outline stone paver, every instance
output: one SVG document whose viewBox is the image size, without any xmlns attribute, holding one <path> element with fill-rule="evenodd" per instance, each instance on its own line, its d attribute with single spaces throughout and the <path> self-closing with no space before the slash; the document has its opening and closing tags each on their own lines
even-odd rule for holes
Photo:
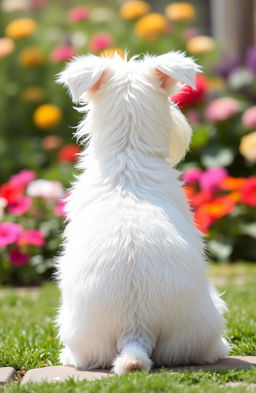
<svg viewBox="0 0 256 393">
<path fill-rule="evenodd" d="M 14 368 L 10 367 L 0 367 L 0 385 L 2 385 L 6 383 L 11 380 L 13 380 L 16 372 Z"/>
<path fill-rule="evenodd" d="M 28 371 L 25 375 L 21 383 L 24 384 L 28 382 L 40 382 L 44 381 L 53 382 L 60 382 L 72 377 L 77 380 L 85 380 L 91 381 L 114 375 L 108 370 L 96 370 L 86 371 L 78 370 L 72 367 L 64 366 L 52 366 L 54 367 L 49 367 L 33 369 Z M 175 372 L 189 370 L 194 371 L 205 370 L 205 371 L 219 368 L 224 369 L 233 369 L 237 368 L 242 369 L 248 369 L 256 366 L 256 357 L 252 357 L 248 356 L 244 357 L 236 356 L 238 357 L 230 357 L 223 360 L 217 363 L 211 365 L 207 365 L 180 367 L 176 367 L 170 368 L 170 372 Z M 153 372 L 158 372 L 158 369 L 154 369 Z"/>
<path fill-rule="evenodd" d="M 223 369 L 248 369 L 254 367 L 256 367 L 256 356 L 236 356 L 232 357 L 229 357 L 218 362 L 214 364 L 200 365 L 190 366 L 178 367 L 174 367 L 170 370 L 177 371 L 183 371 L 187 370 L 196 371 L 204 370 L 206 371 L 216 369 L 218 368 Z"/>
<path fill-rule="evenodd" d="M 53 367 L 48 367 L 33 369 L 28 371 L 25 375 L 21 383 L 22 384 L 29 382 L 40 382 L 44 381 L 53 382 L 60 382 L 65 380 L 69 378 L 73 378 L 76 380 L 86 380 L 91 381 L 99 379 L 113 375 L 109 370 L 96 370 L 86 371 L 78 370 L 72 367 L 66 366 L 51 366 Z"/>
</svg>

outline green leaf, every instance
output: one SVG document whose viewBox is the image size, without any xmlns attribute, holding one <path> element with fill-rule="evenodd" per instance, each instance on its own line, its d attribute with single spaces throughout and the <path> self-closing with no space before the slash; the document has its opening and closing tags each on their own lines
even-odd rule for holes
<svg viewBox="0 0 256 393">
<path fill-rule="evenodd" d="M 214 240 L 210 240 L 208 243 L 208 247 L 210 252 L 220 260 L 224 261 L 228 260 L 233 250 L 233 246 L 231 241 L 230 240 L 220 241 Z"/>
<path fill-rule="evenodd" d="M 209 133 L 207 129 L 206 128 L 202 128 L 194 131 L 192 138 L 192 145 L 191 143 L 192 149 L 198 149 L 202 147 L 208 143 L 209 139 Z"/>
<path fill-rule="evenodd" d="M 248 235 L 256 239 L 256 223 L 253 223 L 249 224 L 249 223 L 245 225 L 240 225 L 240 227 L 239 227 L 242 234 Z"/>
<path fill-rule="evenodd" d="M 230 148 L 225 148 L 218 146 L 213 146 L 209 147 L 202 153 L 201 158 L 202 163 L 206 168 L 211 167 L 225 167 L 229 165 L 233 162 L 234 157 L 234 153 L 232 149 Z"/>
</svg>

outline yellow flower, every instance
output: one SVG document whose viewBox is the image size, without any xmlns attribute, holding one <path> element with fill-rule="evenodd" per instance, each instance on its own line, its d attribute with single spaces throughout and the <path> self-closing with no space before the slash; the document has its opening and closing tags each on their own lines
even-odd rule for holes
<svg viewBox="0 0 256 393">
<path fill-rule="evenodd" d="M 215 47 L 215 43 L 214 39 L 208 36 L 196 36 L 187 41 L 187 50 L 192 54 L 199 54 L 208 52 L 212 51 Z"/>
<path fill-rule="evenodd" d="M 15 47 L 13 40 L 11 38 L 7 38 L 8 37 L 4 38 L 0 38 L 0 59 L 2 59 L 10 55 L 13 51 Z"/>
<path fill-rule="evenodd" d="M 110 48 L 103 50 L 100 54 L 101 57 L 114 57 L 115 54 L 118 54 L 119 56 L 124 58 L 125 56 L 125 51 L 124 53 L 123 49 L 119 48 Z"/>
<path fill-rule="evenodd" d="M 253 132 L 241 138 L 241 140 L 239 148 L 240 153 L 249 161 L 254 162 L 256 162 L 256 131 Z"/>
<path fill-rule="evenodd" d="M 147 15 L 146 15 L 136 22 L 135 27 L 135 31 L 138 36 L 147 40 L 151 41 L 156 40 L 159 36 L 161 34 L 166 32 L 168 28 L 167 22 L 165 17 L 163 15 L 156 13 L 151 13 Z"/>
<path fill-rule="evenodd" d="M 167 6 L 165 10 L 165 13 L 168 19 L 172 21 L 190 21 L 194 19 L 196 14 L 195 8 L 190 4 L 185 2 L 180 2 L 182 3 L 172 3 Z"/>
<path fill-rule="evenodd" d="M 21 92 L 21 99 L 22 101 L 31 103 L 38 102 L 42 101 L 45 97 L 45 93 L 43 89 L 39 87 L 28 87 Z"/>
<path fill-rule="evenodd" d="M 36 67 L 42 64 L 44 60 L 44 56 L 41 50 L 37 48 L 33 47 L 32 47 L 24 49 L 20 54 L 19 59 L 20 64 L 24 67 Z"/>
<path fill-rule="evenodd" d="M 11 38 L 16 39 L 21 39 L 29 36 L 34 33 L 34 32 L 36 28 L 36 23 L 33 19 L 29 18 L 21 18 L 13 21 L 8 24 L 5 30 L 6 35 Z"/>
<path fill-rule="evenodd" d="M 128 1 L 123 4 L 120 9 L 120 16 L 124 19 L 129 20 L 141 17 L 150 11 L 151 7 L 150 6 L 147 2 L 139 0 L 135 1 Z"/>
<path fill-rule="evenodd" d="M 34 122 L 37 127 L 41 129 L 49 129 L 54 127 L 58 125 L 62 118 L 62 112 L 60 108 L 55 105 L 49 104 L 45 104 L 40 106 L 35 110 L 33 117 Z"/>
</svg>

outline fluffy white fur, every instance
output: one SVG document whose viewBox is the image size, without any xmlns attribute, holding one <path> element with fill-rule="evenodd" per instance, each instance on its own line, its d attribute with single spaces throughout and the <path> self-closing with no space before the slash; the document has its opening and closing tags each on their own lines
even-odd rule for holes
<svg viewBox="0 0 256 393">
<path fill-rule="evenodd" d="M 225 305 L 215 290 L 209 286 L 206 276 L 206 265 L 201 237 L 192 222 L 192 216 L 182 190 L 178 172 L 174 167 L 184 156 L 188 148 L 191 135 L 191 130 L 185 118 L 174 104 L 168 101 L 168 97 L 180 81 L 193 85 L 195 73 L 200 70 L 193 60 L 178 52 L 171 52 L 157 57 L 132 58 L 128 61 L 116 55 L 114 58 L 101 58 L 91 55 L 79 57 L 72 61 L 59 76 L 59 81 L 68 87 L 74 101 L 86 104 L 83 108 L 87 115 L 78 128 L 77 136 L 89 140 L 89 146 L 81 156 L 79 166 L 82 170 L 74 185 L 67 203 L 68 222 L 64 235 L 63 252 L 57 261 L 57 271 L 62 297 L 58 318 L 59 335 L 64 347 L 59 359 L 62 363 L 84 369 L 113 366 L 114 373 L 122 374 L 135 369 L 150 369 L 152 362 L 156 365 L 183 365 L 193 363 L 212 363 L 227 356 L 228 345 L 221 336 L 224 326 L 223 314 Z"/>
</svg>

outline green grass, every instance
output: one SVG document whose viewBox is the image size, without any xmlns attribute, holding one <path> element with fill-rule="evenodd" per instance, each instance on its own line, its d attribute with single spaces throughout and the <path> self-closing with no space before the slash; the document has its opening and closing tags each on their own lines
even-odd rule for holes
<svg viewBox="0 0 256 393">
<path fill-rule="evenodd" d="M 53 284 L 47 284 L 38 291 L 34 296 L 23 294 L 11 289 L 4 289 L 0 291 L 0 366 L 11 366 L 18 370 L 20 377 L 27 369 L 58 364 L 59 343 L 56 337 L 56 330 L 52 321 L 55 315 L 58 302 L 58 291 Z M 20 386 L 16 382 L 7 384 L 4 388 L 0 386 L 0 392 L 12 393 L 27 392 L 78 392 L 114 392 L 118 393 L 141 392 L 153 393 L 176 392 L 230 392 L 230 388 L 236 392 L 248 392 L 246 384 L 256 382 L 256 370 L 222 370 L 224 371 L 198 372 L 189 372 L 173 374 L 163 370 L 160 374 L 136 373 L 121 377 L 115 377 L 93 382 L 76 382 L 72 380 L 56 384 L 32 384 Z M 256 275 L 256 266 L 250 265 L 240 265 L 228 267 L 218 265 L 211 270 L 210 275 L 214 277 L 226 277 L 227 282 L 218 288 L 224 292 L 223 297 L 227 302 L 229 309 L 227 316 L 227 337 L 232 346 L 231 355 L 256 355 L 256 324 L 255 309 L 256 293 L 255 289 Z M 229 381 L 241 381 L 245 384 L 234 387 L 226 386 Z"/>
</svg>

